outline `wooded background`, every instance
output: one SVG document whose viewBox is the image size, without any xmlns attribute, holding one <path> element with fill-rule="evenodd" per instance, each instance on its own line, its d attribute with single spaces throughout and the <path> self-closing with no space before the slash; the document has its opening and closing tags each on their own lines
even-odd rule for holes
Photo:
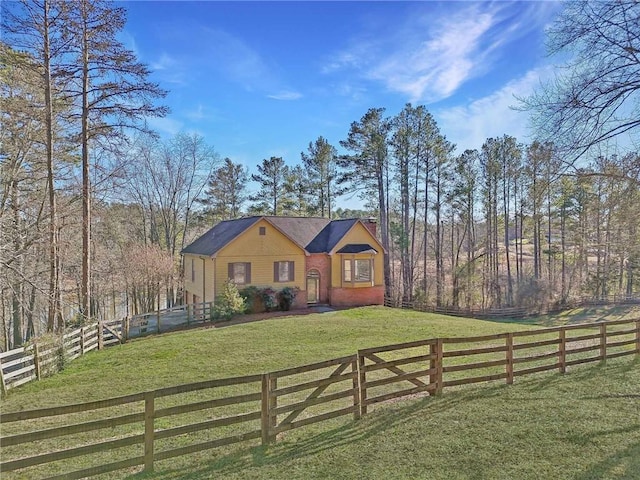
<svg viewBox="0 0 640 480">
<path fill-rule="evenodd" d="M 636 2 L 573 2 L 549 32 L 555 49 L 572 48 L 578 59 L 569 64 L 569 72 L 521 104 L 531 112 L 540 139 L 527 144 L 509 135 L 488 139 L 475 149 L 458 153 L 425 106 L 407 104 L 401 112 L 387 113 L 384 108 L 371 108 L 346 128 L 344 138 L 335 146 L 322 136 L 310 141 L 298 159 L 267 158 L 253 172 L 216 152 L 208 139 L 190 132 L 163 139 L 147 128 L 146 119 L 168 113 L 161 103 L 166 92 L 148 80 L 149 69 L 115 38 L 127 21 L 124 9 L 105 1 L 23 1 L 3 10 L 0 50 L 0 265 L 0 312 L 3 350 L 18 346 L 36 334 L 99 319 L 114 319 L 182 302 L 180 249 L 219 221 L 250 214 L 377 218 L 379 238 L 386 249 L 385 274 L 388 297 L 436 306 L 475 308 L 560 306 L 579 296 L 633 295 L 639 291 L 636 278 L 640 268 L 640 157 L 635 146 L 610 150 L 598 147 L 623 132 L 636 130 L 640 121 L 619 116 L 637 103 L 640 73 L 640 18 Z M 604 58 L 611 71 L 606 90 L 597 80 Z M 605 24 L 605 30 L 577 28 L 581 25 Z"/>
</svg>

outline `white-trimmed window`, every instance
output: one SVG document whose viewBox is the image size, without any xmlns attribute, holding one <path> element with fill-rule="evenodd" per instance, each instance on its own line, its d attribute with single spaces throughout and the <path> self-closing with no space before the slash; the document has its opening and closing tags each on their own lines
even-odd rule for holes
<svg viewBox="0 0 640 480">
<path fill-rule="evenodd" d="M 352 263 L 351 259 L 344 259 L 343 264 L 344 281 L 347 282 L 352 282 Z"/>
<path fill-rule="evenodd" d="M 372 259 L 354 259 L 354 281 L 359 282 L 370 282 L 372 279 Z"/>
<path fill-rule="evenodd" d="M 290 282 L 294 281 L 295 277 L 295 266 L 293 261 L 278 261 L 274 263 L 274 282 Z"/>
<path fill-rule="evenodd" d="M 373 277 L 373 259 L 343 259 L 343 278 L 344 282 L 371 282 Z"/>
</svg>

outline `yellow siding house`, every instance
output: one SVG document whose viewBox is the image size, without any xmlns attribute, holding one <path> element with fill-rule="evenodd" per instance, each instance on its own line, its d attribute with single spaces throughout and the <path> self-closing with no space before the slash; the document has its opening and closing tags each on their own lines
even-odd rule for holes
<svg viewBox="0 0 640 480">
<path fill-rule="evenodd" d="M 185 285 L 185 304 L 214 301 L 226 281 L 231 278 L 240 289 L 249 286 L 279 290 L 285 287 L 297 287 L 299 292 L 293 305 L 298 308 L 311 304 L 348 305 L 382 304 L 384 294 L 383 265 L 384 250 L 375 236 L 375 222 L 356 219 L 330 221 L 324 218 L 255 216 L 221 222 L 191 244 L 182 250 Z"/>
</svg>

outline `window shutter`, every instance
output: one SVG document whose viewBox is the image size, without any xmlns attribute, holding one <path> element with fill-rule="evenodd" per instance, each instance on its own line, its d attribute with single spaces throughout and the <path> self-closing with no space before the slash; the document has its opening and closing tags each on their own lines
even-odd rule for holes
<svg viewBox="0 0 640 480">
<path fill-rule="evenodd" d="M 274 282 L 278 282 L 279 280 L 279 262 L 275 261 L 273 265 L 273 276 Z"/>
<path fill-rule="evenodd" d="M 234 274 L 233 263 L 229 263 L 228 266 L 228 279 L 234 280 Z"/>
<path fill-rule="evenodd" d="M 250 284 L 251 282 L 251 263 L 245 263 L 245 284 Z"/>
<path fill-rule="evenodd" d="M 295 262 L 291 261 L 289 263 L 289 281 L 295 281 L 295 276 L 294 263 Z"/>
</svg>

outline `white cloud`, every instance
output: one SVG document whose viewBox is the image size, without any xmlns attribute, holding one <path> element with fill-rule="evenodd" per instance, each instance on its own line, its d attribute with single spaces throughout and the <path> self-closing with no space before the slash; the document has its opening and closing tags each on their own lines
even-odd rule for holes
<svg viewBox="0 0 640 480">
<path fill-rule="evenodd" d="M 165 70 L 173 68 L 176 68 L 177 62 L 175 59 L 166 53 L 162 53 L 159 59 L 155 61 L 150 64 L 151 69 L 159 71 L 160 70 Z"/>
<path fill-rule="evenodd" d="M 495 19 L 491 14 L 466 15 L 452 18 L 438 29 L 431 31 L 428 39 L 406 50 L 398 50 L 368 72 L 370 77 L 385 82 L 389 89 L 406 94 L 413 101 L 423 100 L 430 102 L 448 97 L 458 89 L 461 84 L 474 75 L 486 57 L 486 53 L 479 50 L 480 43 L 483 36 L 493 25 Z"/>
<path fill-rule="evenodd" d="M 177 85 L 185 85 L 187 82 L 187 69 L 181 61 L 166 53 L 162 53 L 160 57 L 150 63 L 150 69 L 164 82 L 165 82 Z"/>
<path fill-rule="evenodd" d="M 272 75 L 268 67 L 262 59 L 260 54 L 240 39 L 220 29 L 206 29 L 210 57 L 206 60 L 213 66 L 222 72 L 232 80 L 240 83 L 249 90 L 261 89 L 261 85 L 265 83 L 269 84 L 273 82 Z"/>
<path fill-rule="evenodd" d="M 242 39 L 220 29 L 205 29 L 209 50 L 209 57 L 205 60 L 229 79 L 240 84 L 248 91 L 266 93 L 269 98 L 280 100 L 296 100 L 302 97 L 301 93 L 284 88 L 285 81 L 277 74 L 278 68 L 264 60 L 259 51 L 248 44 Z"/>
<path fill-rule="evenodd" d="M 171 136 L 176 134 L 183 130 L 184 124 L 181 122 L 172 118 L 166 117 L 152 117 L 147 119 L 148 126 L 155 131 L 161 134 L 166 134 Z"/>
<path fill-rule="evenodd" d="M 518 104 L 517 97 L 526 97 L 546 79 L 552 75 L 552 67 L 541 67 L 528 72 L 523 76 L 508 83 L 492 94 L 474 101 L 465 106 L 456 106 L 433 112 L 442 132 L 446 132 L 447 138 L 457 145 L 457 151 L 461 152 L 467 149 L 479 149 L 487 138 L 500 136 L 507 134 L 516 137 L 518 141 L 525 142 L 531 141 L 528 125 L 528 113 L 512 109 Z"/>
<path fill-rule="evenodd" d="M 211 120 L 216 116 L 212 111 L 211 113 L 211 108 L 204 105 L 199 102 L 196 106 L 183 112 L 184 117 L 192 121 Z"/>
<path fill-rule="evenodd" d="M 502 48 L 514 40 L 537 28 L 548 19 L 550 9 L 543 5 L 524 3 L 472 3 L 457 2 L 448 4 L 446 11 L 438 11 L 430 6 L 426 6 L 398 24 L 394 30 L 389 32 L 366 32 L 352 41 L 351 46 L 330 58 L 321 69 L 322 73 L 329 74 L 351 70 L 370 80 L 382 83 L 390 90 L 404 94 L 412 102 L 431 103 L 451 97 L 465 82 L 482 75 L 491 69 Z"/>
<path fill-rule="evenodd" d="M 273 94 L 267 95 L 267 97 L 272 99 L 289 101 L 301 99 L 303 95 L 301 93 L 293 91 L 282 91 L 275 94 Z"/>
<path fill-rule="evenodd" d="M 123 30 L 117 34 L 118 39 L 124 46 L 126 48 L 134 53 L 137 58 L 141 58 L 141 53 L 138 48 L 135 38 L 131 32 L 127 30 Z"/>
</svg>

